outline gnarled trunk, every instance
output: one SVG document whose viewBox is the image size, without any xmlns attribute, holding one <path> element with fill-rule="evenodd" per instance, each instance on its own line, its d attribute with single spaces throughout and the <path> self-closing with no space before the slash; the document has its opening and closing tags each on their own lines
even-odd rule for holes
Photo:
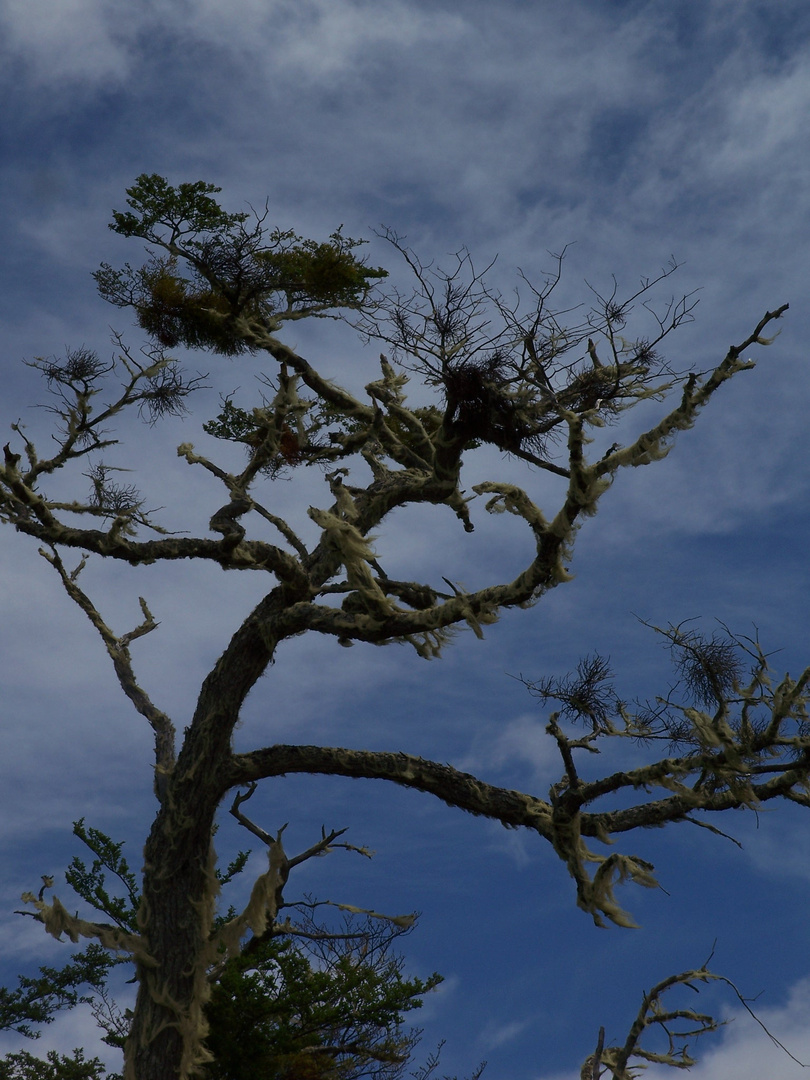
<svg viewBox="0 0 810 1080">
<path fill-rule="evenodd" d="M 159 812 L 146 844 L 142 900 L 138 918 L 154 966 L 139 965 L 139 989 L 130 1033 L 125 1050 L 125 1080 L 182 1080 L 196 1074 L 208 1058 L 203 1044 L 207 1031 L 203 1007 L 208 997 L 207 968 L 212 959 L 210 937 L 218 888 L 211 837 L 216 801 L 207 806 L 194 805 L 193 817 L 182 804 Z"/>
</svg>

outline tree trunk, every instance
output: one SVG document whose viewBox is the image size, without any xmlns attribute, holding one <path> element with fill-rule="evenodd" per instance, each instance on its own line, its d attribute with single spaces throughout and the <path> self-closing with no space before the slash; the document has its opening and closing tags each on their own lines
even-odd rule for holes
<svg viewBox="0 0 810 1080">
<path fill-rule="evenodd" d="M 211 961 L 210 939 L 218 884 L 214 871 L 214 857 L 211 839 L 216 803 L 203 798 L 191 814 L 183 811 L 188 804 L 182 800 L 159 812 L 146 844 L 142 899 L 138 918 L 149 954 L 155 960 L 155 966 L 139 965 L 139 987 L 132 1025 L 125 1051 L 125 1080 L 182 1080 L 197 1073 L 208 1057 L 203 1045 L 206 1032 L 204 1006 L 208 996 L 207 968 Z"/>
</svg>

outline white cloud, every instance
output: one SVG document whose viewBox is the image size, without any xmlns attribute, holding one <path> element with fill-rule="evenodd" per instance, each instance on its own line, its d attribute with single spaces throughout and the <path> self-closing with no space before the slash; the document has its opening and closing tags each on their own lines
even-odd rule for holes
<svg viewBox="0 0 810 1080">
<path fill-rule="evenodd" d="M 116 84 L 126 79 L 130 71 L 130 49 L 126 41 L 134 29 L 131 13 L 134 8 L 111 3 L 107 0 L 6 0 L 0 9 L 0 20 L 5 32 L 4 50 L 8 56 L 23 62 L 39 83 L 54 85 L 66 80 L 71 82 Z"/>
<path fill-rule="evenodd" d="M 791 878 L 810 881 L 810 840 L 804 815 L 783 810 L 780 814 L 768 813 L 761 815 L 756 831 L 748 836 L 745 843 L 746 856 L 757 870 L 773 882 L 786 878 Z"/>
<path fill-rule="evenodd" d="M 379 55 L 379 51 L 395 46 L 397 50 L 446 44 L 464 33 L 464 22 L 459 16 L 433 11 L 421 11 L 412 4 L 390 0 L 378 3 L 367 0 L 273 0 L 269 3 L 258 0 L 238 0 L 226 9 L 215 0 L 204 0 L 198 7 L 190 29 L 193 34 L 217 43 L 238 47 L 272 60 L 274 70 L 288 73 L 305 82 L 326 83 L 367 68 Z"/>
<path fill-rule="evenodd" d="M 809 57 L 806 53 L 779 70 L 747 71 L 746 77 L 738 82 L 726 81 L 723 123 L 711 153 L 707 157 L 708 172 L 715 177 L 752 170 L 758 173 L 770 169 L 783 176 L 786 164 L 793 176 L 793 165 L 803 157 L 801 142 L 805 127 L 804 122 L 810 102 Z M 740 53 L 737 58 L 740 66 L 745 62 Z M 797 197 L 802 198 L 804 193 L 796 191 Z"/>
<path fill-rule="evenodd" d="M 538 714 L 523 713 L 507 721 L 494 732 L 488 731 L 485 738 L 483 734 L 473 750 L 460 764 L 461 768 L 474 771 L 488 768 L 498 770 L 515 763 L 528 764 L 533 770 L 535 783 L 548 785 L 560 771 L 560 761 L 553 739 L 545 732 L 545 724 Z"/>
<path fill-rule="evenodd" d="M 479 1042 L 486 1054 L 487 1049 L 501 1046 L 512 1041 L 525 1031 L 531 1020 L 515 1020 L 500 1024 L 493 1022 L 485 1026 L 479 1037 Z"/>
<path fill-rule="evenodd" d="M 235 0 L 226 7 L 214 0 L 151 0 L 124 8 L 114 0 L 4 0 L 0 16 L 6 31 L 5 49 L 8 55 L 23 62 L 39 82 L 52 85 L 64 82 L 109 87 L 131 78 L 135 64 L 169 34 L 181 43 L 199 42 L 214 48 L 248 55 L 253 63 L 272 64 L 275 75 L 295 76 L 296 81 L 323 84 L 353 74 L 377 58 L 381 49 L 438 46 L 465 33 L 464 21 L 455 15 L 420 10 L 405 2 L 370 3 L 365 0 L 307 0 L 293 4 L 290 0 Z"/>
</svg>

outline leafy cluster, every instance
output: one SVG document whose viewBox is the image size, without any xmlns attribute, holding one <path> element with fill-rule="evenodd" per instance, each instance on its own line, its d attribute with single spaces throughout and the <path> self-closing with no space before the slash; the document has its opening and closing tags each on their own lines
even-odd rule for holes
<svg viewBox="0 0 810 1080">
<path fill-rule="evenodd" d="M 400 1075 L 416 1042 L 416 1032 L 402 1032 L 403 1013 L 421 1007 L 423 995 L 442 981 L 437 975 L 428 980 L 402 979 L 400 958 L 386 956 L 387 944 L 376 957 L 366 936 L 360 943 L 322 940 L 318 964 L 288 940 L 269 938 L 228 965 L 214 989 L 206 1010 L 211 1030 L 206 1043 L 215 1060 L 208 1069 L 212 1080 L 235 1080 L 242 1075 L 276 1077 L 280 1080 L 315 1078 L 393 1080 Z"/>
<path fill-rule="evenodd" d="M 101 295 L 117 306 L 134 308 L 140 326 L 164 347 L 208 348 L 226 355 L 237 355 L 251 347 L 244 337 L 245 323 L 253 319 L 274 327 L 291 318 L 323 315 L 335 309 L 361 306 L 374 282 L 386 276 L 384 270 L 368 267 L 355 253 L 362 243 L 335 231 L 325 243 L 306 239 L 291 230 L 263 230 L 266 211 L 248 228 L 248 213 L 226 213 L 211 196 L 221 189 L 202 182 L 171 187 L 161 176 L 142 174 L 127 192 L 130 212 L 114 212 L 111 228 L 122 236 L 143 238 L 165 255 L 153 252 L 145 265 L 134 270 L 128 263 L 119 271 L 104 263 L 95 276 Z"/>
<path fill-rule="evenodd" d="M 96 991 L 103 986 L 115 961 L 108 952 L 92 942 L 86 950 L 74 956 L 70 962 L 61 968 L 41 966 L 37 977 L 19 976 L 16 989 L 0 988 L 0 1031 L 10 1030 L 30 1038 L 38 1038 L 38 1027 L 51 1022 L 58 1011 L 72 1008 L 81 1003 L 90 1003 L 93 997 L 81 991 L 82 986 Z"/>
<path fill-rule="evenodd" d="M 64 1055 L 52 1050 L 48 1051 L 44 1059 L 36 1057 L 27 1051 L 12 1052 L 0 1060 L 0 1080 L 103 1080 L 107 1075 L 102 1061 L 98 1058 L 86 1059 L 83 1049 L 74 1049 L 72 1056 Z"/>
</svg>

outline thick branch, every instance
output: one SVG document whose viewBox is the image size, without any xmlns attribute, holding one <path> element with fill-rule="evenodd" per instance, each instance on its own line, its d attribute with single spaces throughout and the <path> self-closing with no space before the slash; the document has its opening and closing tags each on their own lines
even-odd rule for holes
<svg viewBox="0 0 810 1080">
<path fill-rule="evenodd" d="M 449 805 L 496 820 L 509 827 L 525 826 L 547 838 L 551 838 L 551 809 L 548 803 L 530 795 L 489 784 L 449 766 L 404 753 L 389 753 L 314 746 L 278 745 L 233 756 L 230 779 L 232 787 L 264 778 L 295 773 L 304 773 L 384 780 L 434 795 Z"/>
</svg>

